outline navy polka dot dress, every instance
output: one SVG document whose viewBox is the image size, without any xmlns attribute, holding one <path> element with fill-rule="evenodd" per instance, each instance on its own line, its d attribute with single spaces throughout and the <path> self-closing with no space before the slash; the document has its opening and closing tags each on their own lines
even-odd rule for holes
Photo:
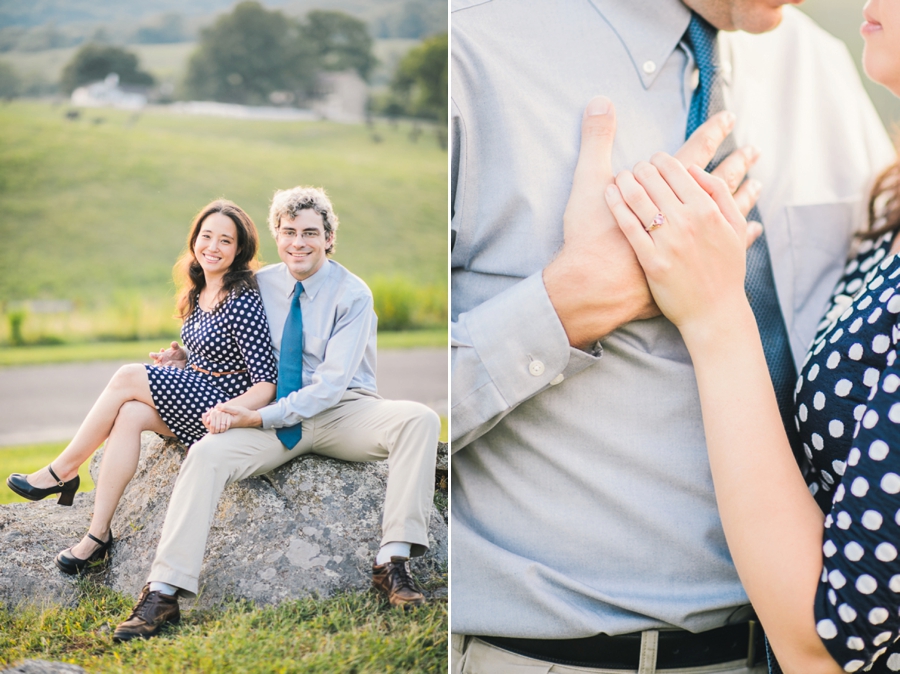
<svg viewBox="0 0 900 674">
<path fill-rule="evenodd" d="M 826 515 L 823 551 L 823 570 L 815 601 L 816 629 L 827 649 L 845 671 L 898 672 L 900 668 L 900 494 L 900 367 L 897 356 L 900 339 L 900 256 L 889 254 L 892 233 L 875 240 L 863 241 L 856 257 L 848 263 L 844 276 L 835 291 L 800 374 L 795 391 L 795 420 L 806 455 L 813 465 L 809 488 Z"/>
<path fill-rule="evenodd" d="M 254 384 L 262 382 L 277 383 L 277 373 L 268 324 L 258 290 L 231 291 L 227 299 L 208 313 L 197 306 L 182 326 L 181 337 L 190 354 L 186 369 L 146 365 L 153 401 L 161 418 L 182 443 L 189 447 L 208 432 L 201 422 L 201 415 L 217 404 L 241 395 Z"/>
</svg>

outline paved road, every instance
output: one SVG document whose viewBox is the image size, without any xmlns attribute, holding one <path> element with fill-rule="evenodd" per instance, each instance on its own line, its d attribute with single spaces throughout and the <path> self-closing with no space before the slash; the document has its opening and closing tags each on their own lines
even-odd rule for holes
<svg viewBox="0 0 900 674">
<path fill-rule="evenodd" d="M 111 376 L 122 363 L 118 362 L 95 362 L 70 364 L 0 368 L 0 447 L 70 439 Z M 448 392 L 447 351 L 439 349 L 415 349 L 402 351 L 384 350 L 378 354 L 378 376 L 379 392 L 384 398 L 415 400 L 423 403 L 446 417 L 448 408 Z"/>
</svg>

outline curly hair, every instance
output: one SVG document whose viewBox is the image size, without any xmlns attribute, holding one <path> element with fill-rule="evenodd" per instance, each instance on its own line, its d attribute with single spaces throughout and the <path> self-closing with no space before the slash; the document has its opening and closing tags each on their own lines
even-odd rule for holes
<svg viewBox="0 0 900 674">
<path fill-rule="evenodd" d="M 288 190 L 279 190 L 274 194 L 268 217 L 268 222 L 271 233 L 276 238 L 283 217 L 294 219 L 302 209 L 311 209 L 322 216 L 325 236 L 329 243 L 325 253 L 331 255 L 334 250 L 335 233 L 339 225 L 339 221 L 330 200 L 322 188 L 307 186 L 299 186 Z"/>
<path fill-rule="evenodd" d="M 215 213 L 219 213 L 229 218 L 234 222 L 237 233 L 237 251 L 233 261 L 223 278 L 223 293 L 225 297 L 233 290 L 257 289 L 254 273 L 259 267 L 257 257 L 259 242 L 257 228 L 248 214 L 233 202 L 223 199 L 219 199 L 208 204 L 199 211 L 192 222 L 188 237 L 186 250 L 177 261 L 173 271 L 176 285 L 179 289 L 177 304 L 177 316 L 184 321 L 194 310 L 198 302 L 200 293 L 206 285 L 205 275 L 193 251 L 202 225 L 206 218 Z"/>
</svg>

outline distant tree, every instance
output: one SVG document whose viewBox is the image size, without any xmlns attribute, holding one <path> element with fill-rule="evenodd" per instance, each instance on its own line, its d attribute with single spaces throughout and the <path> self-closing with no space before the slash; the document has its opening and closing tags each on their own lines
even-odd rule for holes
<svg viewBox="0 0 900 674">
<path fill-rule="evenodd" d="M 0 61 L 0 98 L 10 99 L 18 95 L 21 90 L 21 81 L 13 67 L 8 62 Z"/>
<path fill-rule="evenodd" d="M 375 23 L 375 30 L 378 37 L 383 38 L 403 38 L 422 39 L 430 35 L 447 31 L 447 24 L 446 3 L 433 0 L 407 0 L 399 9 L 395 8 L 379 18 Z"/>
<path fill-rule="evenodd" d="M 321 70 L 336 71 L 355 69 L 363 79 L 367 79 L 369 74 L 376 63 L 372 50 L 373 41 L 364 22 L 350 15 L 336 11 L 314 10 L 308 13 L 302 28 L 303 40 L 310 45 Z"/>
<path fill-rule="evenodd" d="M 185 81 L 185 89 L 188 96 L 194 98 L 246 104 L 267 103 L 273 91 L 291 91 L 302 95 L 312 89 L 315 74 L 314 59 L 311 46 L 302 41 L 299 24 L 277 11 L 269 11 L 256 1 L 246 1 L 238 4 L 231 13 L 220 17 L 213 25 L 201 31 L 199 47 L 190 58 Z"/>
<path fill-rule="evenodd" d="M 138 59 L 136 55 L 119 47 L 93 44 L 87 44 L 80 48 L 63 70 L 60 82 L 61 89 L 67 94 L 82 85 L 101 80 L 111 73 L 117 73 L 122 84 L 153 85 L 155 81 L 150 74 L 138 69 Z"/>
<path fill-rule="evenodd" d="M 183 17 L 176 13 L 167 13 L 138 28 L 133 35 L 133 41 L 139 44 L 157 44 L 176 43 L 186 40 L 186 34 Z"/>
<path fill-rule="evenodd" d="M 407 53 L 399 63 L 391 84 L 391 90 L 395 99 L 400 101 L 408 116 L 432 119 L 442 122 L 446 121 L 447 115 L 448 55 L 448 36 L 444 33 L 427 39 Z"/>
</svg>

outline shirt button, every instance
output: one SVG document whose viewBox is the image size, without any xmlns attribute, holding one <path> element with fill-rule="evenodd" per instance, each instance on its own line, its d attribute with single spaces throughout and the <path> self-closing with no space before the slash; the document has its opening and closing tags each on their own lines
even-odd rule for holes
<svg viewBox="0 0 900 674">
<path fill-rule="evenodd" d="M 651 74 L 655 72 L 657 67 L 654 61 L 649 60 L 644 63 L 642 67 L 643 71 L 647 74 Z"/>
<path fill-rule="evenodd" d="M 560 373 L 550 381 L 550 385 L 557 385 L 563 381 L 564 379 L 564 374 Z"/>
<path fill-rule="evenodd" d="M 538 360 L 534 360 L 529 365 L 529 372 L 534 376 L 539 376 L 544 373 L 545 367 L 543 363 Z"/>
</svg>

